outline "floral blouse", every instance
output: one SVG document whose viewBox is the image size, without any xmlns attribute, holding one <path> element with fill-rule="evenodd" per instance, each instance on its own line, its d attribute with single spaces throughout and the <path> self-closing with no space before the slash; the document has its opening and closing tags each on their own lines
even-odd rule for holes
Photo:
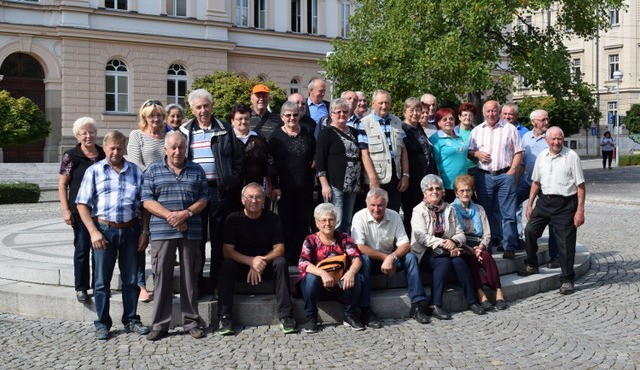
<svg viewBox="0 0 640 370">
<path fill-rule="evenodd" d="M 348 234 L 335 232 L 335 242 L 331 245 L 324 244 L 316 233 L 308 235 L 304 240 L 299 260 L 298 267 L 300 274 L 300 279 L 305 278 L 307 266 L 311 264 L 315 265 L 320 261 L 327 258 L 346 253 L 351 261 L 360 257 L 359 251 L 354 243 L 352 238 Z"/>
</svg>

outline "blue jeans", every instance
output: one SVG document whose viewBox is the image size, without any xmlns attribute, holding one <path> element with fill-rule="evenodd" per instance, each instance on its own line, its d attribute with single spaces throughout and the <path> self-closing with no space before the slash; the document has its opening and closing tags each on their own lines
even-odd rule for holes
<svg viewBox="0 0 640 370">
<path fill-rule="evenodd" d="M 322 279 L 318 276 L 307 273 L 301 281 L 300 286 L 302 292 L 304 303 L 304 313 L 306 318 L 316 317 L 318 312 L 317 303 L 320 297 L 326 297 L 336 299 L 344 304 L 344 316 L 356 317 L 357 302 L 360 295 L 363 278 L 359 273 L 355 275 L 354 286 L 350 289 L 346 290 L 338 289 L 334 292 L 327 291 L 322 285 Z"/>
<path fill-rule="evenodd" d="M 91 270 L 90 266 L 92 245 L 91 247 L 91 238 L 87 230 L 78 213 L 74 213 L 72 216 L 73 220 L 74 244 L 74 283 L 76 291 L 88 290 L 91 286 Z"/>
<path fill-rule="evenodd" d="M 494 176 L 478 170 L 475 175 L 476 188 L 479 204 L 484 208 L 489 219 L 490 229 L 492 235 L 502 235 L 503 246 L 506 251 L 513 251 L 517 249 L 516 203 L 516 192 L 515 175 L 502 174 Z M 502 218 L 496 215 L 498 208 Z"/>
<path fill-rule="evenodd" d="M 357 193 L 346 193 L 331 185 L 332 194 L 331 203 L 335 206 L 337 215 L 336 226 L 337 231 L 350 234 L 351 223 L 353 215 L 355 201 Z"/>
<path fill-rule="evenodd" d="M 123 310 L 122 323 L 125 325 L 132 321 L 141 321 L 137 313 L 137 306 L 140 289 L 136 281 L 138 258 L 137 246 L 140 233 L 139 226 L 121 229 L 109 228 L 102 224 L 98 224 L 98 228 L 103 234 L 108 244 L 106 249 L 94 249 L 94 299 L 98 318 L 94 323 L 96 329 L 110 329 L 112 325 L 112 320 L 109 314 L 110 304 L 110 287 L 116 260 L 117 258 L 122 280 L 122 290 Z"/>
<path fill-rule="evenodd" d="M 406 279 L 409 296 L 412 304 L 423 301 L 427 299 L 421 279 L 417 256 L 411 252 L 400 258 L 395 262 L 396 271 L 404 271 Z M 382 261 L 376 260 L 372 261 L 367 255 L 361 254 L 362 265 L 360 272 L 363 276 L 363 282 L 360 300 L 360 307 L 367 308 L 371 308 L 371 283 L 370 276 L 381 274 L 380 268 Z"/>
<path fill-rule="evenodd" d="M 522 205 L 523 202 L 529 198 L 530 188 L 531 190 L 531 185 L 525 178 L 525 176 L 522 176 L 517 191 L 517 200 L 518 205 Z M 549 224 L 548 254 L 551 259 L 559 258 L 559 252 L 555 234 L 553 225 Z M 524 229 L 522 233 L 524 237 Z M 518 231 L 520 234 L 520 229 Z"/>
<path fill-rule="evenodd" d="M 442 307 L 445 284 L 450 273 L 454 272 L 457 279 L 463 290 L 465 301 L 470 305 L 477 302 L 472 279 L 471 273 L 465 261 L 460 257 L 442 257 L 434 258 L 429 251 L 423 257 L 420 263 L 420 268 L 432 273 L 431 296 L 431 303 L 435 306 Z"/>
</svg>

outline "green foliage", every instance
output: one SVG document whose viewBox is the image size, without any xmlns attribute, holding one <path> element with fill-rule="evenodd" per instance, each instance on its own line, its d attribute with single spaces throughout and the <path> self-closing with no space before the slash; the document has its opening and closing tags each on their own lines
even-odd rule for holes
<svg viewBox="0 0 640 370">
<path fill-rule="evenodd" d="M 619 158 L 620 162 L 619 166 L 633 166 L 640 165 L 640 154 L 636 154 L 632 155 L 621 155 Z"/>
<path fill-rule="evenodd" d="M 40 189 L 37 184 L 29 183 L 24 183 L 8 184 L 0 183 L 0 204 L 32 203 L 37 203 L 40 197 Z"/>
<path fill-rule="evenodd" d="M 623 122 L 631 133 L 640 133 L 640 104 L 633 104 L 627 112 Z"/>
<path fill-rule="evenodd" d="M 38 140 L 47 137 L 50 132 L 50 122 L 46 120 L 43 112 L 30 99 L 23 97 L 16 99 L 10 96 L 9 92 L 2 90 L 0 93 L 0 147 L 26 143 Z"/>
<path fill-rule="evenodd" d="M 504 102 L 511 88 L 515 77 L 522 76 L 532 90 L 543 90 L 557 99 L 573 97 L 582 100 L 581 90 L 590 89 L 575 79 L 570 72 L 569 55 L 563 41 L 569 36 L 592 38 L 597 31 L 609 29 L 608 9 L 624 7 L 623 0 L 560 0 L 552 3 L 548 0 L 521 0 L 515 1 L 493 0 L 360 0 L 360 6 L 350 20 L 352 29 L 349 40 L 335 40 L 335 53 L 320 63 L 339 91 L 354 89 L 370 92 L 380 88 L 390 91 L 396 104 L 411 96 L 418 96 L 427 91 L 444 101 L 453 101 L 466 97 L 468 93 L 489 92 L 491 98 Z M 557 15 L 552 27 L 543 25 L 505 32 L 505 25 L 515 24 L 517 16 L 526 21 L 526 15 L 537 13 L 536 17 L 552 6 Z"/>
<path fill-rule="evenodd" d="M 287 94 L 285 90 L 279 87 L 273 81 L 260 81 L 257 79 L 247 79 L 230 72 L 217 71 L 211 74 L 196 78 L 192 85 L 192 90 L 203 88 L 210 92 L 213 96 L 213 116 L 224 121 L 229 121 L 229 113 L 232 107 L 237 104 L 244 103 L 251 107 L 250 97 L 253 86 L 261 83 L 267 85 L 271 91 L 271 102 L 270 104 L 272 111 L 279 113 L 280 106 L 287 100 Z M 189 118 L 193 117 L 189 109 L 186 109 L 186 114 Z"/>
</svg>

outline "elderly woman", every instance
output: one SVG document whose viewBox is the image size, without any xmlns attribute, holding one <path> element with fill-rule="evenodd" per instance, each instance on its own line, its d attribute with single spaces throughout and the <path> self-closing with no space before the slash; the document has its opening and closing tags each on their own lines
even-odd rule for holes
<svg viewBox="0 0 640 370">
<path fill-rule="evenodd" d="M 166 125 L 165 130 L 166 132 L 178 130 L 182 123 L 184 116 L 183 107 L 178 104 L 172 104 L 168 104 L 165 108 L 166 114 L 166 120 L 165 118 Z"/>
<path fill-rule="evenodd" d="M 298 266 L 301 277 L 299 281 L 304 301 L 304 312 L 306 319 L 304 330 L 308 333 L 315 333 L 317 329 L 317 304 L 318 298 L 322 295 L 337 299 L 345 304 L 343 323 L 355 330 L 364 330 L 364 326 L 356 318 L 357 304 L 360 294 L 363 276 L 358 273 L 362 265 L 358 249 L 349 235 L 345 233 L 336 232 L 336 209 L 331 203 L 324 203 L 317 206 L 314 211 L 315 222 L 319 231 L 306 237 L 303 244 L 299 259 Z M 349 267 L 340 280 L 336 281 L 328 272 L 317 267 L 317 263 L 327 258 L 346 254 Z"/>
<path fill-rule="evenodd" d="M 240 181 L 231 192 L 235 193 L 231 196 L 234 202 L 234 210 L 240 210 L 244 208 L 241 202 L 241 191 L 244 186 L 251 183 L 257 183 L 264 187 L 268 193 L 271 189 L 271 181 L 267 170 L 268 166 L 269 156 L 267 145 L 263 137 L 259 135 L 254 131 L 250 129 L 251 112 L 251 108 L 244 104 L 239 104 L 232 107 L 229 118 L 232 125 L 235 138 L 234 143 L 238 151 L 242 153 L 243 157 L 242 164 L 242 172 Z"/>
<path fill-rule="evenodd" d="M 454 131 L 455 123 L 455 112 L 449 108 L 442 108 L 436 111 L 436 121 L 440 129 L 433 135 L 429 139 L 433 145 L 434 149 L 435 157 L 439 172 L 442 177 L 445 189 L 444 200 L 450 203 L 455 199 L 455 194 L 453 190 L 453 182 L 458 175 L 467 174 L 467 145 L 461 137 Z"/>
<path fill-rule="evenodd" d="M 164 123 L 166 113 L 160 101 L 154 100 L 148 100 L 142 104 L 139 110 L 139 115 L 138 130 L 133 130 L 130 134 L 127 149 L 127 159 L 135 164 L 144 172 L 152 162 L 163 159 L 165 154 L 164 143 L 166 133 Z M 138 284 L 140 288 L 140 292 L 139 301 L 146 302 L 150 300 L 150 295 L 146 288 L 145 273 L 145 251 L 139 253 L 138 264 Z"/>
<path fill-rule="evenodd" d="M 454 128 L 456 132 L 463 140 L 466 146 L 468 145 L 470 137 L 471 132 L 474 127 L 474 122 L 477 111 L 475 104 L 469 102 L 465 102 L 458 107 L 458 113 L 459 125 Z M 472 169 L 477 167 L 476 163 L 472 159 L 467 158 L 467 169 L 469 173 L 472 173 Z"/>
<path fill-rule="evenodd" d="M 60 167 L 59 185 L 58 189 L 63 219 L 65 223 L 72 226 L 74 234 L 74 282 L 77 300 L 84 303 L 90 299 L 87 291 L 91 285 L 90 280 L 90 255 L 92 247 L 90 236 L 78 213 L 75 201 L 86 169 L 95 163 L 105 158 L 105 154 L 102 148 L 96 144 L 97 130 L 95 119 L 88 117 L 80 117 L 73 123 L 73 133 L 79 142 L 74 148 L 67 151 L 63 155 Z"/>
<path fill-rule="evenodd" d="M 273 186 L 273 198 L 279 199 L 278 210 L 284 228 L 285 248 L 285 256 L 290 265 L 295 265 L 298 259 L 301 245 L 305 237 L 309 232 L 309 216 L 311 212 L 313 193 L 313 159 L 315 152 L 315 141 L 313 135 L 299 125 L 299 109 L 296 103 L 286 101 L 281 108 L 281 118 L 285 125 L 274 131 L 268 143 L 269 151 L 273 157 L 275 174 L 272 178 Z"/>
<path fill-rule="evenodd" d="M 452 204 L 459 224 L 462 228 L 466 238 L 465 249 L 469 252 L 462 255 L 470 269 L 478 299 L 482 307 L 486 310 L 490 310 L 494 308 L 482 288 L 485 285 L 496 291 L 496 307 L 499 311 L 507 308 L 500 280 L 499 271 L 495 261 L 487 249 L 491 239 L 491 235 L 487 216 L 483 207 L 474 203 L 472 199 L 475 189 L 475 184 L 473 176 L 467 175 L 462 175 L 457 177 L 454 183 L 454 187 L 457 197 Z"/>
<path fill-rule="evenodd" d="M 321 131 L 318 140 L 315 155 L 315 160 L 317 175 L 321 185 L 321 193 L 325 202 L 330 202 L 336 207 L 337 215 L 337 228 L 339 232 L 350 232 L 351 224 L 356 196 L 360 188 L 361 163 L 360 152 L 357 141 L 357 130 L 347 125 L 349 110 L 349 105 L 346 100 L 340 98 L 332 101 L 330 107 L 331 125 Z"/>
<path fill-rule="evenodd" d="M 458 223 L 455 212 L 451 206 L 443 200 L 444 188 L 442 179 L 436 175 L 430 174 L 423 178 L 420 185 L 424 195 L 423 201 L 413 209 L 411 246 L 413 252 L 417 255 L 421 268 L 432 273 L 431 295 L 433 316 L 442 320 L 451 319 L 451 315 L 442 308 L 445 282 L 449 273 L 453 271 L 463 289 L 464 297 L 471 311 L 479 315 L 486 314 L 485 310 L 477 303 L 470 271 L 465 261 L 460 256 L 463 252 L 462 246 L 466 239 L 461 227 Z"/>
<path fill-rule="evenodd" d="M 428 174 L 438 174 L 438 171 L 433 151 L 433 147 L 421 126 L 420 121 L 423 110 L 423 106 L 420 100 L 414 97 L 406 99 L 404 106 L 404 118 L 403 129 L 406 135 L 405 144 L 408 156 L 409 164 L 409 184 L 407 190 L 401 194 L 402 206 L 404 213 L 403 223 L 407 234 L 411 235 L 411 218 L 412 214 L 411 210 L 422 200 L 422 193 L 420 189 L 420 182 L 422 178 Z"/>
</svg>

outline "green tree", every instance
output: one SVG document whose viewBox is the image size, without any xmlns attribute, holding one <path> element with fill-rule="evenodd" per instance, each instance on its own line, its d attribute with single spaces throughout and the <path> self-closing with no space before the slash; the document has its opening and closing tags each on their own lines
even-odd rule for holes
<svg viewBox="0 0 640 370">
<path fill-rule="evenodd" d="M 334 45 L 335 52 L 320 63 L 338 90 L 355 89 L 371 92 L 379 87 L 390 91 L 395 102 L 430 91 L 443 101 L 454 101 L 471 93 L 490 92 L 490 97 L 503 102 L 513 86 L 514 77 L 521 76 L 530 89 L 545 91 L 556 99 L 583 98 L 579 91 L 590 88 L 574 78 L 570 70 L 569 55 L 563 41 L 568 37 L 593 38 L 599 30 L 609 29 L 608 13 L 611 8 L 623 8 L 623 0 L 506 0 L 360 0 L 360 6 L 350 20 L 352 30 L 348 40 L 335 40 Z M 516 18 L 526 23 L 526 14 L 544 15 L 550 7 L 557 11 L 553 26 L 526 26 L 509 31 Z"/>
<path fill-rule="evenodd" d="M 626 111 L 626 115 L 623 122 L 631 133 L 640 133 L 640 104 L 634 104 L 630 106 L 630 110 Z"/>
<path fill-rule="evenodd" d="M 564 99 L 558 100 L 550 96 L 544 96 L 542 97 L 526 97 L 518 103 L 520 118 L 520 122 L 526 125 L 527 127 L 532 128 L 529 116 L 532 111 L 539 109 L 543 109 L 549 113 L 549 126 L 560 126 L 567 137 L 579 132 L 580 129 L 588 126 L 593 120 L 594 114 L 596 117 L 598 113 L 590 102 L 584 102 L 578 99 Z"/>
<path fill-rule="evenodd" d="M 50 122 L 46 120 L 44 113 L 30 99 L 23 97 L 17 99 L 12 97 L 9 92 L 2 90 L 0 93 L 0 147 L 27 143 L 47 137 L 51 130 L 50 126 Z"/>
<path fill-rule="evenodd" d="M 278 86 L 272 81 L 260 81 L 257 79 L 249 79 L 238 76 L 233 73 L 221 71 L 216 71 L 214 73 L 193 79 L 192 90 L 203 88 L 210 92 L 213 96 L 213 114 L 216 118 L 227 121 L 230 110 L 234 105 L 242 103 L 251 106 L 250 97 L 253 86 L 261 83 L 267 85 L 271 91 L 271 101 L 270 106 L 273 111 L 279 113 L 280 106 L 286 101 L 287 97 L 286 91 Z M 190 110 L 186 109 L 187 116 L 192 117 Z"/>
</svg>

